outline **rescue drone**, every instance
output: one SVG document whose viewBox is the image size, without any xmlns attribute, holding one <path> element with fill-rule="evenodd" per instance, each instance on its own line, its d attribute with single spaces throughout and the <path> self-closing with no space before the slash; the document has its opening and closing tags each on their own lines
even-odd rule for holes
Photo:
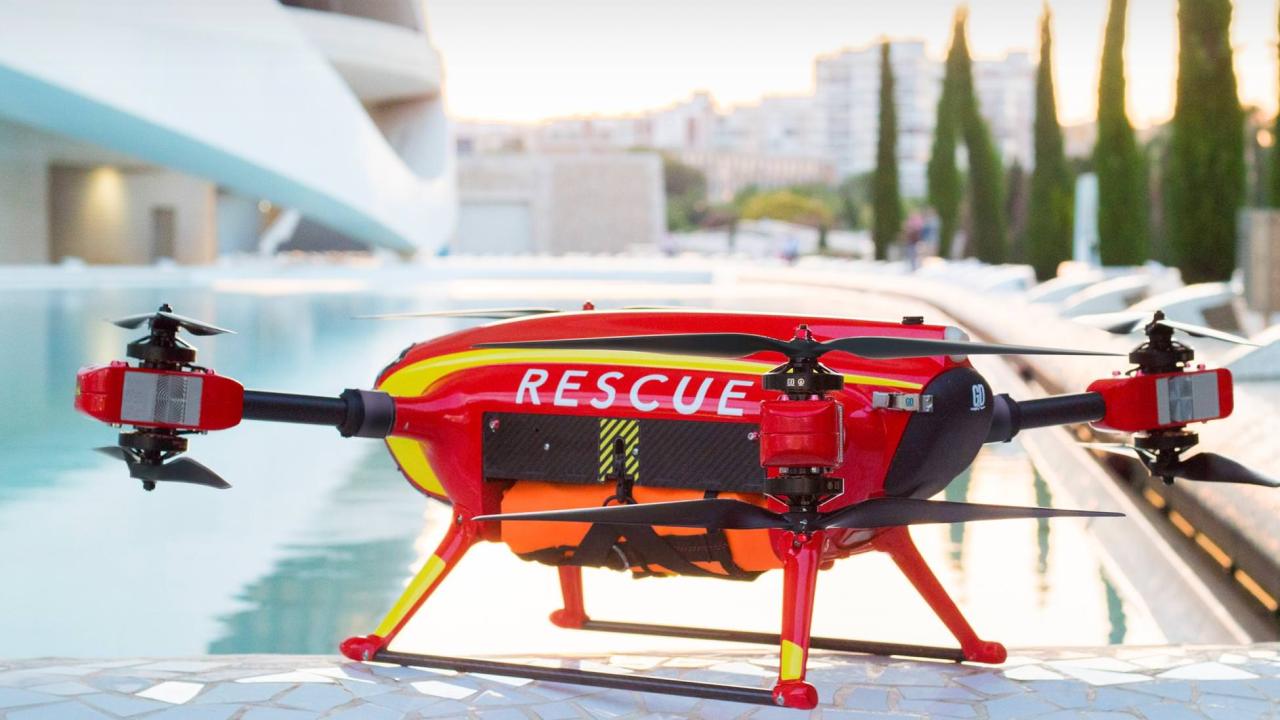
<svg viewBox="0 0 1280 720">
<path fill-rule="evenodd" d="M 416 489 L 453 507 L 444 538 L 373 633 L 340 643 L 348 658 L 798 708 L 814 708 L 819 694 L 804 678 L 810 648 L 993 663 L 1006 660 L 1005 646 L 978 636 L 918 552 L 908 531 L 909 525 L 1017 518 L 1117 516 L 1113 512 L 930 501 L 971 463 L 984 443 L 1007 442 L 1024 429 L 1076 423 L 1135 435 L 1134 445 L 1105 448 L 1135 455 L 1160 478 L 1274 486 L 1279 483 L 1211 452 L 1182 457 L 1198 440 L 1187 425 L 1229 416 L 1233 408 L 1230 372 L 1192 366 L 1193 350 L 1172 337 L 1175 331 L 1216 332 L 1172 323 L 1158 313 L 1145 325 L 1146 341 L 1130 354 L 1131 371 L 1092 383 L 1086 392 L 1021 401 L 996 393 L 966 359 L 971 355 L 1096 355 L 1113 353 L 970 342 L 960 331 L 908 317 L 898 324 L 839 318 L 654 309 L 566 312 L 543 308 L 466 311 L 452 315 L 506 319 L 414 344 L 380 374 L 373 390 L 348 389 L 336 398 L 255 391 L 196 363 L 196 351 L 178 333 L 211 336 L 229 331 L 179 315 L 166 306 L 115 323 L 149 333 L 127 346 L 127 360 L 79 371 L 75 407 L 95 419 L 127 429 L 105 453 L 122 460 L 147 491 L 166 481 L 228 488 L 216 473 L 184 455 L 189 436 L 257 420 L 334 426 L 344 437 L 384 438 L 401 471 Z M 473 543 L 502 541 L 519 557 L 557 567 L 564 601 L 550 621 L 564 628 L 763 643 L 780 647 L 778 682 L 768 689 L 410 653 L 393 649 L 394 640 Z M 780 568 L 784 577 L 781 630 L 776 634 L 595 620 L 585 612 L 581 568 L 607 567 L 640 577 L 683 575 L 748 580 Z M 871 550 L 887 553 L 958 641 L 957 649 L 810 636 L 817 576 L 837 560 Z"/>
</svg>

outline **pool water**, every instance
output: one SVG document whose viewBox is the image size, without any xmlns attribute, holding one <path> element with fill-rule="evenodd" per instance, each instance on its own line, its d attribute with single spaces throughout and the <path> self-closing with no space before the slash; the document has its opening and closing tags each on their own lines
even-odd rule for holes
<svg viewBox="0 0 1280 720">
<path fill-rule="evenodd" d="M 124 344 L 136 334 L 103 321 L 171 303 L 176 311 L 236 330 L 238 335 L 196 339 L 201 363 L 257 389 L 327 394 L 370 385 L 377 372 L 411 342 L 464 326 L 456 320 L 354 321 L 352 315 L 444 307 L 524 304 L 509 297 L 487 302 L 437 292 L 406 295 L 357 287 L 339 293 L 228 284 L 178 290 L 103 288 L 0 290 L 0 574 L 0 656 L 97 656 L 259 652 L 328 653 L 346 635 L 369 632 L 437 542 L 448 513 L 407 486 L 378 440 L 342 440 L 333 429 L 258 423 L 192 439 L 190 454 L 233 483 L 230 492 L 172 484 L 144 494 L 122 465 L 91 450 L 114 442 L 114 430 L 73 412 L 74 375 L 78 367 L 123 358 Z M 1107 578 L 1083 523 L 1057 519 L 916 528 L 916 541 L 980 633 L 1012 645 L 1152 643 L 1163 639 L 1139 599 L 1125 597 Z M 690 641 L 574 633 L 553 628 L 545 619 L 559 599 L 554 569 L 520 561 L 495 544 L 474 549 L 402 635 L 402 649 L 479 654 L 620 651 L 694 646 Z M 692 579 L 631 580 L 623 574 L 587 571 L 587 611 L 602 619 L 773 630 L 779 613 L 780 578 L 774 573 L 748 584 Z M 884 556 L 849 559 L 820 577 L 816 634 L 951 645 L 945 631 Z M 990 449 L 945 492 L 948 500 L 1053 505 L 1053 493 L 1015 443 Z M 695 303 L 746 309 L 777 309 L 787 303 L 743 288 L 690 299 L 649 287 L 651 295 L 599 305 Z M 872 317 L 907 312 L 871 306 Z"/>
</svg>

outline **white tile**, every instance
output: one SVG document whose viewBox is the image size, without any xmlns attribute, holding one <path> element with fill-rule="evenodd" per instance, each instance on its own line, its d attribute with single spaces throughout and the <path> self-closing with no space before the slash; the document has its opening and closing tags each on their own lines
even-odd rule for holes
<svg viewBox="0 0 1280 720">
<path fill-rule="evenodd" d="M 204 686 L 202 683 L 197 683 L 177 681 L 165 681 L 151 687 L 146 690 L 135 693 L 136 696 L 149 699 L 156 700 L 172 704 L 184 704 L 196 696 Z"/>
<path fill-rule="evenodd" d="M 1157 655 L 1133 659 L 1134 663 L 1145 669 L 1152 670 L 1162 670 L 1191 664 L 1195 661 L 1182 656 L 1166 655 Z"/>
<path fill-rule="evenodd" d="M 1065 671 L 1068 668 L 1072 668 L 1096 670 L 1111 672 L 1129 672 L 1138 669 L 1138 666 L 1130 662 L 1111 657 L 1089 657 L 1077 659 L 1051 661 L 1046 664 L 1051 667 Z"/>
<path fill-rule="evenodd" d="M 225 666 L 227 663 L 222 662 L 179 660 L 157 661 L 142 666 L 138 669 L 178 672 L 202 672 Z"/>
<path fill-rule="evenodd" d="M 1277 656 L 1277 652 L 1273 650 L 1252 650 L 1248 652 L 1248 656 L 1255 658 L 1273 658 Z"/>
<path fill-rule="evenodd" d="M 1231 665 L 1239 665 L 1248 662 L 1249 657 L 1234 653 L 1223 653 L 1218 659 L 1219 662 Z"/>
<path fill-rule="evenodd" d="M 377 682 L 369 676 L 352 672 L 340 667 L 324 667 L 322 668 L 309 668 L 299 669 L 298 672 L 310 674 L 339 680 L 343 680 L 373 684 Z"/>
<path fill-rule="evenodd" d="M 236 679 L 235 683 L 331 683 L 335 682 L 334 678 L 298 670 L 290 672 Z"/>
<path fill-rule="evenodd" d="M 717 664 L 718 660 L 706 658 L 673 657 L 667 660 L 662 664 L 666 667 L 677 668 L 705 668 Z"/>
<path fill-rule="evenodd" d="M 1080 667 L 1058 667 L 1063 673 L 1092 685 L 1101 686 L 1151 681 L 1151 676 L 1134 673 L 1117 672 Z"/>
<path fill-rule="evenodd" d="M 638 670 L 648 670 L 660 664 L 665 659 L 658 656 L 652 656 L 630 655 L 626 656 L 620 655 L 615 655 L 608 659 L 609 664 L 617 667 L 621 667 Z"/>
<path fill-rule="evenodd" d="M 521 687 L 533 682 L 531 678 L 496 675 L 482 673 L 470 673 L 469 676 L 486 680 L 514 687 Z"/>
<path fill-rule="evenodd" d="M 475 689 L 440 681 L 430 680 L 432 681 L 419 681 L 411 683 L 412 687 L 420 693 L 436 697 L 458 700 L 471 696 L 475 693 Z"/>
<path fill-rule="evenodd" d="M 1257 679 L 1257 675 L 1235 667 L 1216 662 L 1203 662 L 1172 669 L 1160 674 L 1159 678 L 1194 680 L 1232 680 Z"/>
<path fill-rule="evenodd" d="M 1041 665 L 1035 664 L 1026 664 L 1004 671 L 1004 677 L 1014 680 L 1025 681 L 1052 680 L 1061 680 L 1064 676 Z"/>
<path fill-rule="evenodd" d="M 739 662 L 729 662 L 717 664 L 708 668 L 709 671 L 764 677 L 771 677 L 775 675 L 777 671 L 760 667 L 751 663 L 737 661 Z"/>
</svg>

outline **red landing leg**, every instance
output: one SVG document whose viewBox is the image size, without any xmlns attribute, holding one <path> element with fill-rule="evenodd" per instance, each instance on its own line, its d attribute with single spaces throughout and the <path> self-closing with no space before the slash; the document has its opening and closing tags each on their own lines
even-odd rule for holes
<svg viewBox="0 0 1280 720">
<path fill-rule="evenodd" d="M 896 527 L 881 533 L 873 542 L 875 548 L 889 554 L 899 568 L 959 642 L 966 660 L 978 662 L 996 664 L 1004 662 L 1008 653 L 1002 644 L 980 639 L 922 558 L 905 527 Z"/>
<path fill-rule="evenodd" d="M 365 636 L 354 636 L 343 641 L 340 646 L 341 653 L 354 661 L 372 660 L 375 653 L 386 648 L 412 617 L 471 545 L 477 541 L 479 525 L 470 520 L 456 517 L 436 550 L 427 560 L 373 634 Z"/>
<path fill-rule="evenodd" d="M 550 616 L 551 622 L 559 627 L 571 629 L 582 629 L 589 619 L 584 608 L 582 581 L 582 568 L 577 566 L 560 566 L 558 570 L 563 599 L 563 608 L 553 611 Z"/>
<path fill-rule="evenodd" d="M 772 694 L 776 704 L 795 709 L 811 709 L 817 705 L 818 697 L 816 689 L 804 680 L 810 643 L 810 631 L 822 539 L 820 531 L 810 534 L 787 533 L 789 544 L 784 553 L 784 587 L 782 625 L 780 637 L 780 654 L 779 677 Z"/>
</svg>

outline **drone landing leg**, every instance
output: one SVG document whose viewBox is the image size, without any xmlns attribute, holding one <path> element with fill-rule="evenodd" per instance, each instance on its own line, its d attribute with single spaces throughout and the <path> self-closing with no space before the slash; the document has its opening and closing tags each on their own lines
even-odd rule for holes
<svg viewBox="0 0 1280 720">
<path fill-rule="evenodd" d="M 343 641 L 340 646 L 341 653 L 352 660 L 362 661 L 374 659 L 375 654 L 387 647 L 439 585 L 462 556 L 478 539 L 479 525 L 469 519 L 455 517 L 437 549 L 427 560 L 373 634 L 365 636 L 354 636 Z"/>
<path fill-rule="evenodd" d="M 563 608 L 553 611 L 550 616 L 551 622 L 559 627 L 570 629 L 582 629 L 589 620 L 584 608 L 582 581 L 582 568 L 578 566 L 569 566 L 565 565 L 558 568 L 563 600 Z"/>
<path fill-rule="evenodd" d="M 822 540 L 822 532 L 809 534 L 788 533 L 789 544 L 784 557 L 784 589 L 778 682 L 773 689 L 773 699 L 778 705 L 799 709 L 811 709 L 817 705 L 818 698 L 816 689 L 804 680 L 810 643 L 810 632 Z"/>
<path fill-rule="evenodd" d="M 874 541 L 875 548 L 889 554 L 895 563 L 950 631 L 960 643 L 966 660 L 994 664 L 1002 663 L 1007 657 L 1007 651 L 1001 643 L 981 640 L 921 556 L 905 527 L 896 527 L 881 533 Z"/>
</svg>

